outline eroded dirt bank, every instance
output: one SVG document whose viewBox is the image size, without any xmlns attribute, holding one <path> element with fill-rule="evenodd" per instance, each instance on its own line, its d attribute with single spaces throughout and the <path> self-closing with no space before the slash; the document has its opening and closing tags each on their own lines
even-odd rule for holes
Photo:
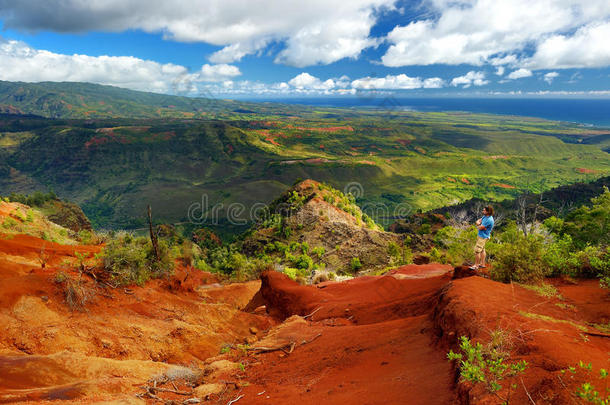
<svg viewBox="0 0 610 405">
<path fill-rule="evenodd" d="M 179 268 L 172 280 L 155 280 L 142 287 L 114 288 L 97 283 L 84 275 L 82 285 L 89 297 L 84 308 L 72 310 L 66 305 L 64 285 L 57 283 L 57 275 L 61 272 L 76 279 L 77 256 L 91 257 L 100 250 L 100 246 L 74 246 L 60 245 L 29 236 L 19 235 L 0 238 L 0 341 L 0 402 L 14 402 L 52 400 L 78 400 L 90 402 L 102 399 L 140 401 L 134 396 L 138 386 L 157 375 L 190 376 L 202 367 L 204 360 L 217 354 L 223 344 L 238 342 L 251 335 L 250 328 L 265 330 L 273 323 L 269 317 L 240 311 L 260 287 L 260 281 L 223 286 L 211 275 L 201 272 L 192 272 L 187 279 L 185 268 Z M 44 250 L 46 265 L 42 268 L 39 258 Z"/>
</svg>

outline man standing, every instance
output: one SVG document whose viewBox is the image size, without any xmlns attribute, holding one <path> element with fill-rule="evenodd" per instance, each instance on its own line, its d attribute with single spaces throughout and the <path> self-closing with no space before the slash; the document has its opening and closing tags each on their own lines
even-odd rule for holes
<svg viewBox="0 0 610 405">
<path fill-rule="evenodd" d="M 476 224 L 478 231 L 477 241 L 474 249 L 475 257 L 475 264 L 469 268 L 475 270 L 481 268 L 485 268 L 485 262 L 486 258 L 485 245 L 489 238 L 494 225 L 493 210 L 492 206 L 483 207 L 483 217 L 477 220 Z"/>
</svg>

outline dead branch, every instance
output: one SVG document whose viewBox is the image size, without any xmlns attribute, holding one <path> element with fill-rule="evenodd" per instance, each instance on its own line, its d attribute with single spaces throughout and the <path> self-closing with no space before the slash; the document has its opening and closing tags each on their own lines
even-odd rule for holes
<svg viewBox="0 0 610 405">
<path fill-rule="evenodd" d="M 520 377 L 520 380 L 525 391 L 527 396 L 528 397 L 532 404 L 536 405 L 535 401 L 533 400 L 524 383 L 523 378 Z"/>
<path fill-rule="evenodd" d="M 181 391 L 173 389 L 163 388 L 159 387 L 155 387 L 145 386 L 146 390 L 149 391 L 165 392 L 174 393 L 174 394 L 187 396 L 193 394 L 193 391 L 189 392 Z"/>
<path fill-rule="evenodd" d="M 230 405 L 240 400 L 240 399 L 244 397 L 243 393 L 242 395 L 240 395 L 234 399 L 229 401 L 227 404 L 228 405 Z"/>
<path fill-rule="evenodd" d="M 153 230 L 152 220 L 151 207 L 152 206 L 148 205 L 147 209 L 149 228 L 151 243 L 152 244 L 154 253 L 155 259 L 158 263 L 160 260 L 159 252 L 158 248 L 157 237 Z"/>
<path fill-rule="evenodd" d="M 311 313 L 303 317 L 303 319 L 307 319 L 307 318 L 312 316 L 321 309 L 323 308 L 321 307 L 319 307 L 316 309 Z"/>
</svg>

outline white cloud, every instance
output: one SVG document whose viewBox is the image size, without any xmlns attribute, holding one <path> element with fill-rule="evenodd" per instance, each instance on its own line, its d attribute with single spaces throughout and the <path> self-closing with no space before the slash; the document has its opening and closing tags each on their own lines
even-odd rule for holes
<svg viewBox="0 0 610 405">
<path fill-rule="evenodd" d="M 292 79 L 287 83 L 294 87 L 298 91 L 308 91 L 315 90 L 325 92 L 327 92 L 335 88 L 335 83 L 333 79 L 328 79 L 323 82 L 318 78 L 309 74 L 309 73 L 303 72 Z"/>
<path fill-rule="evenodd" d="M 553 35 L 543 40 L 538 47 L 534 55 L 526 62 L 526 66 L 536 69 L 594 68 L 610 66 L 610 46 L 607 44 L 610 37 L 610 22 L 605 23 L 595 23 L 579 28 L 572 36 L 562 35 Z"/>
<path fill-rule="evenodd" d="M 444 81 L 440 78 L 436 77 L 423 80 L 419 77 L 410 77 L 404 74 L 400 74 L 398 75 L 388 75 L 384 77 L 377 78 L 373 77 L 366 77 L 354 80 L 351 84 L 352 88 L 362 90 L 406 90 L 424 88 L 438 88 L 443 87 Z"/>
<path fill-rule="evenodd" d="M 436 77 L 432 78 L 428 78 L 424 80 L 423 87 L 426 88 L 441 88 L 445 86 L 445 82 L 443 79 Z"/>
<path fill-rule="evenodd" d="M 241 75 L 239 68 L 235 66 L 226 64 L 220 64 L 216 65 L 204 64 L 201 69 L 197 78 L 200 81 L 210 81 L 214 82 L 221 81 L 234 77 Z"/>
<path fill-rule="evenodd" d="M 505 71 L 505 67 L 503 66 L 498 66 L 495 73 L 496 75 L 501 76 L 503 75 Z"/>
<path fill-rule="evenodd" d="M 487 84 L 490 82 L 487 80 L 485 80 L 485 73 L 480 71 L 476 72 L 474 71 L 470 71 L 465 75 L 453 78 L 451 82 L 451 86 L 457 86 L 462 85 L 464 89 L 473 86 L 471 85 L 478 86 L 482 86 Z"/>
<path fill-rule="evenodd" d="M 395 67 L 411 65 L 448 64 L 469 64 L 479 66 L 489 63 L 496 65 L 507 65 L 532 69 L 548 68 L 552 66 L 559 68 L 606 66 L 610 65 L 610 50 L 606 42 L 610 34 L 610 2 L 605 0 L 483 0 L 423 0 L 436 17 L 412 22 L 404 26 L 397 26 L 386 36 L 390 46 L 381 60 L 384 65 Z M 535 49 L 535 55 L 526 66 L 523 60 L 527 49 Z M 564 33 L 577 31 L 570 35 Z"/>
<path fill-rule="evenodd" d="M 253 1 L 249 0 L 184 0 L 177 2 L 162 0 L 108 0 L 102 1 L 80 0 L 18 0 L 0 0 L 0 18 L 6 28 L 37 31 L 46 30 L 61 32 L 109 31 L 118 32 L 130 29 L 137 29 L 153 33 L 163 33 L 165 38 L 185 42 L 202 42 L 224 47 L 210 57 L 212 63 L 229 63 L 241 60 L 244 56 L 261 51 L 272 42 L 285 44 L 276 57 L 277 62 L 300 67 L 317 64 L 326 64 L 345 58 L 357 58 L 362 50 L 377 43 L 368 36 L 380 10 L 394 7 L 395 0 L 310 0 L 299 4 L 282 0 Z"/>
<path fill-rule="evenodd" d="M 530 77 L 534 74 L 529 70 L 524 68 L 520 68 L 520 69 L 514 71 L 509 74 L 508 74 L 507 78 L 513 80 L 528 77 Z"/>
<path fill-rule="evenodd" d="M 557 72 L 549 72 L 545 74 L 544 73 L 543 80 L 546 82 L 550 85 L 551 83 L 552 85 L 553 80 L 559 76 L 559 73 Z"/>
<path fill-rule="evenodd" d="M 0 80 L 33 82 L 46 81 L 65 81 L 88 82 L 111 85 L 138 90 L 166 93 L 187 92 L 194 90 L 196 81 L 225 81 L 241 74 L 237 67 L 229 65 L 204 65 L 198 73 L 189 73 L 186 67 L 173 64 L 162 64 L 129 56 L 110 56 L 66 55 L 31 48 L 25 43 L 13 40 L 0 40 Z"/>
</svg>

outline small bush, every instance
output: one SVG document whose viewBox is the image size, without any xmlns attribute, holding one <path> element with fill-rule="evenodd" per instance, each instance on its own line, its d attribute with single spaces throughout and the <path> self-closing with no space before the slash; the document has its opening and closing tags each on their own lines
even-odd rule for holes
<svg viewBox="0 0 610 405">
<path fill-rule="evenodd" d="M 312 249 L 312 253 L 317 256 L 318 259 L 321 259 L 325 252 L 325 248 L 323 247 L 315 247 Z"/>
<path fill-rule="evenodd" d="M 477 234 L 475 226 L 473 226 L 463 229 L 450 226 L 439 229 L 434 238 L 435 244 L 445 250 L 446 259 L 443 260 L 452 264 L 453 265 L 459 265 L 465 262 L 474 260 L 474 256 L 473 247 L 476 241 Z"/>
<path fill-rule="evenodd" d="M 486 347 L 479 343 L 474 344 L 465 336 L 460 337 L 460 347 L 461 353 L 455 353 L 451 350 L 447 355 L 449 361 L 458 361 L 461 380 L 470 382 L 476 384 L 480 383 L 484 385 L 488 392 L 493 394 L 508 405 L 511 396 L 511 392 L 516 389 L 516 384 L 509 385 L 505 391 L 505 394 L 501 394 L 503 387 L 501 384 L 503 380 L 523 373 L 529 364 L 525 360 L 509 363 L 507 354 L 502 347 L 494 347 L 497 345 L 492 344 Z"/>
<path fill-rule="evenodd" d="M 283 273 L 293 280 L 303 279 L 304 278 L 308 276 L 307 272 L 302 269 L 295 268 L 291 267 L 285 267 L 283 271 Z"/>
<path fill-rule="evenodd" d="M 600 369 L 597 377 L 594 372 L 591 363 L 586 364 L 580 360 L 578 367 L 571 367 L 561 372 L 564 374 L 568 372 L 573 375 L 569 377 L 573 379 L 578 370 L 585 374 L 588 381 L 582 383 L 574 393 L 576 397 L 588 403 L 596 405 L 606 405 L 610 404 L 610 387 L 608 386 L 609 372 L 605 369 Z M 599 386 L 599 392 L 596 386 Z M 598 380 L 599 384 L 594 381 Z"/>
<path fill-rule="evenodd" d="M 350 266 L 351 270 L 355 272 L 361 269 L 362 268 L 362 264 L 359 258 L 357 257 L 355 257 L 351 259 Z"/>
<path fill-rule="evenodd" d="M 56 274 L 54 282 L 62 286 L 64 295 L 65 302 L 72 311 L 84 311 L 87 303 L 94 297 L 94 290 L 86 286 L 85 282 L 80 278 L 73 278 L 62 272 Z"/>
<path fill-rule="evenodd" d="M 147 238 L 141 237 L 135 237 L 127 233 L 120 233 L 114 238 L 109 240 L 103 250 L 103 265 L 106 271 L 110 272 L 113 280 L 120 285 L 136 284 L 141 285 L 151 278 L 156 278 L 168 275 L 172 272 L 174 266 L 173 259 L 170 254 L 170 249 L 167 243 L 163 240 L 159 240 L 158 246 L 159 250 L 159 262 L 155 258 L 151 242 Z"/>
<path fill-rule="evenodd" d="M 491 271 L 491 276 L 496 280 L 506 282 L 514 281 L 523 283 L 538 281 L 551 273 L 549 268 L 544 265 L 543 256 L 544 248 L 542 235 L 532 233 L 525 236 L 517 227 L 516 224 L 512 223 L 507 226 L 506 231 L 500 235 L 500 239 L 495 257 L 494 266 Z"/>
<path fill-rule="evenodd" d="M 99 238 L 97 236 L 93 231 L 83 229 L 78 232 L 78 239 L 79 239 L 81 243 L 88 245 L 99 244 L 100 242 Z"/>
<path fill-rule="evenodd" d="M 3 227 L 3 228 L 11 230 L 15 228 L 18 224 L 16 220 L 12 218 L 9 217 L 4 220 L 2 225 Z"/>
<path fill-rule="evenodd" d="M 308 255 L 303 253 L 294 259 L 292 262 L 294 266 L 300 269 L 307 270 L 312 268 L 313 266 L 313 260 Z"/>
<path fill-rule="evenodd" d="M 401 265 L 408 264 L 412 262 L 412 253 L 410 249 L 406 246 L 400 246 L 395 242 L 390 242 L 388 245 L 388 253 L 392 260 L 392 264 L 397 265 Z"/>
</svg>

